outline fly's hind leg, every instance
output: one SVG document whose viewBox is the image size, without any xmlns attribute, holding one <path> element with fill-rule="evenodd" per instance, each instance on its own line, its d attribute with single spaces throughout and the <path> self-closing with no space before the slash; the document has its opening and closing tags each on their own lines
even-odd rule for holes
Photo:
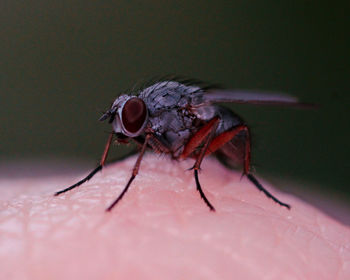
<svg viewBox="0 0 350 280">
<path fill-rule="evenodd" d="M 224 132 L 213 139 L 213 140 L 206 153 L 214 152 L 236 136 L 240 132 L 245 131 L 246 135 L 244 146 L 243 175 L 246 175 L 247 177 L 254 185 L 257 188 L 261 191 L 268 197 L 280 205 L 289 209 L 290 209 L 290 205 L 282 202 L 275 197 L 262 186 L 261 184 L 250 171 L 251 146 L 249 128 L 245 125 L 240 125 L 229 131 Z"/>
<path fill-rule="evenodd" d="M 282 206 L 288 208 L 286 209 L 290 209 L 290 205 L 287 204 L 282 202 L 265 189 L 261 184 L 250 171 L 250 164 L 251 148 L 250 135 L 249 130 L 247 126 L 243 125 L 243 130 L 245 130 L 247 135 L 246 137 L 245 148 L 244 169 L 244 173 L 251 182 L 253 183 L 255 187 L 261 191 L 269 198 L 270 198 L 277 203 Z"/>
<path fill-rule="evenodd" d="M 266 190 L 254 176 L 250 173 L 246 174 L 247 177 L 254 185 L 256 187 L 261 191 L 268 197 L 270 198 L 277 203 L 282 206 L 288 208 L 286 209 L 290 209 L 292 207 L 288 204 L 284 203 L 279 200 Z"/>
</svg>

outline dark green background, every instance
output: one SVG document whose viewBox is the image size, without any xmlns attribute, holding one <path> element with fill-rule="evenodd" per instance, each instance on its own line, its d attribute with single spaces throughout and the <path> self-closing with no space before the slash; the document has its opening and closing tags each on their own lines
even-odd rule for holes
<svg viewBox="0 0 350 280">
<path fill-rule="evenodd" d="M 346 22 L 346 8 L 315 1 L 191 1 L 82 1 L 23 1 L 1 0 L 0 5 L 0 131 L 1 135 L 0 160 L 21 159 L 31 157 L 80 158 L 93 162 L 99 158 L 107 137 L 108 125 L 99 123 L 97 119 L 121 91 L 133 86 L 135 82 L 157 75 L 168 74 L 179 74 L 221 84 L 231 88 L 240 88 L 285 91 L 299 97 L 302 101 L 318 103 L 319 107 L 316 111 L 275 108 L 247 107 L 240 105 L 233 106 L 252 126 L 254 141 L 254 162 L 259 173 L 277 174 L 282 177 L 306 181 L 323 189 L 327 186 L 348 198 L 349 146 L 349 26 Z"/>
</svg>

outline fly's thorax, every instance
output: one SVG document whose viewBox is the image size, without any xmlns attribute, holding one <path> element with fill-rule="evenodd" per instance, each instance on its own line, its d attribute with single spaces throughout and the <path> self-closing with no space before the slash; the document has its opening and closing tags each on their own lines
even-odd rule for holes
<svg viewBox="0 0 350 280">
<path fill-rule="evenodd" d="M 150 114 L 149 118 L 149 122 L 150 126 L 154 132 L 155 136 L 168 147 L 174 158 L 176 158 L 184 145 L 192 135 L 194 128 L 195 130 L 194 122 L 197 118 L 192 114 L 187 111 L 187 110 L 179 108 L 166 109 L 168 110 L 159 111 L 154 115 Z"/>
<path fill-rule="evenodd" d="M 161 81 L 150 86 L 144 89 L 140 92 L 139 97 L 143 99 L 146 103 L 150 112 L 150 114 L 155 115 L 162 111 L 176 109 L 190 105 L 191 95 L 201 90 L 198 86 L 188 86 L 176 81 Z"/>
<path fill-rule="evenodd" d="M 121 133 L 129 137 L 134 137 L 138 136 L 143 133 L 148 121 L 148 110 L 146 105 L 144 101 L 140 98 L 136 96 L 122 95 L 116 99 L 112 106 L 111 111 L 115 112 L 115 117 L 112 123 L 113 128 L 116 133 Z"/>
</svg>

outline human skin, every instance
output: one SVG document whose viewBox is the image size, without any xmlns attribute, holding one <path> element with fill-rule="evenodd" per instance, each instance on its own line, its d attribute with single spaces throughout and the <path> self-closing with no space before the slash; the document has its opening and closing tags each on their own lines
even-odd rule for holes
<svg viewBox="0 0 350 280">
<path fill-rule="evenodd" d="M 211 212 L 196 191 L 193 172 L 186 170 L 193 165 L 192 161 L 175 162 L 166 157 L 147 154 L 141 164 L 140 172 L 124 197 L 110 213 L 104 211 L 121 191 L 129 178 L 136 156 L 107 166 L 88 182 L 73 190 L 57 197 L 52 196 L 55 192 L 79 180 L 85 174 L 78 174 L 74 176 L 0 180 L 0 279 L 319 279 L 350 279 L 350 229 L 295 197 L 278 192 L 262 180 L 263 185 L 280 200 L 291 205 L 291 210 L 281 207 L 256 189 L 248 180 L 239 173 L 226 169 L 214 159 L 205 158 L 199 177 L 202 187 L 209 200 L 216 207 L 216 212 Z"/>
</svg>

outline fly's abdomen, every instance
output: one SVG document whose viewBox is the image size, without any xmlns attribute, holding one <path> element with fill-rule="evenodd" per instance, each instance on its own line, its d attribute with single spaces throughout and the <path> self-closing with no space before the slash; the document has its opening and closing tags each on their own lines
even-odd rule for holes
<svg viewBox="0 0 350 280">
<path fill-rule="evenodd" d="M 242 130 L 230 140 L 226 143 L 221 146 L 215 153 L 218 159 L 225 165 L 231 168 L 241 168 L 244 164 L 246 156 L 246 144 L 249 137 L 248 131 Z M 237 127 L 244 125 L 244 121 L 237 115 L 227 108 L 222 106 L 218 106 L 218 115 L 221 120 L 220 124 L 216 132 L 216 135 L 219 135 L 225 132 L 234 130 Z"/>
</svg>

